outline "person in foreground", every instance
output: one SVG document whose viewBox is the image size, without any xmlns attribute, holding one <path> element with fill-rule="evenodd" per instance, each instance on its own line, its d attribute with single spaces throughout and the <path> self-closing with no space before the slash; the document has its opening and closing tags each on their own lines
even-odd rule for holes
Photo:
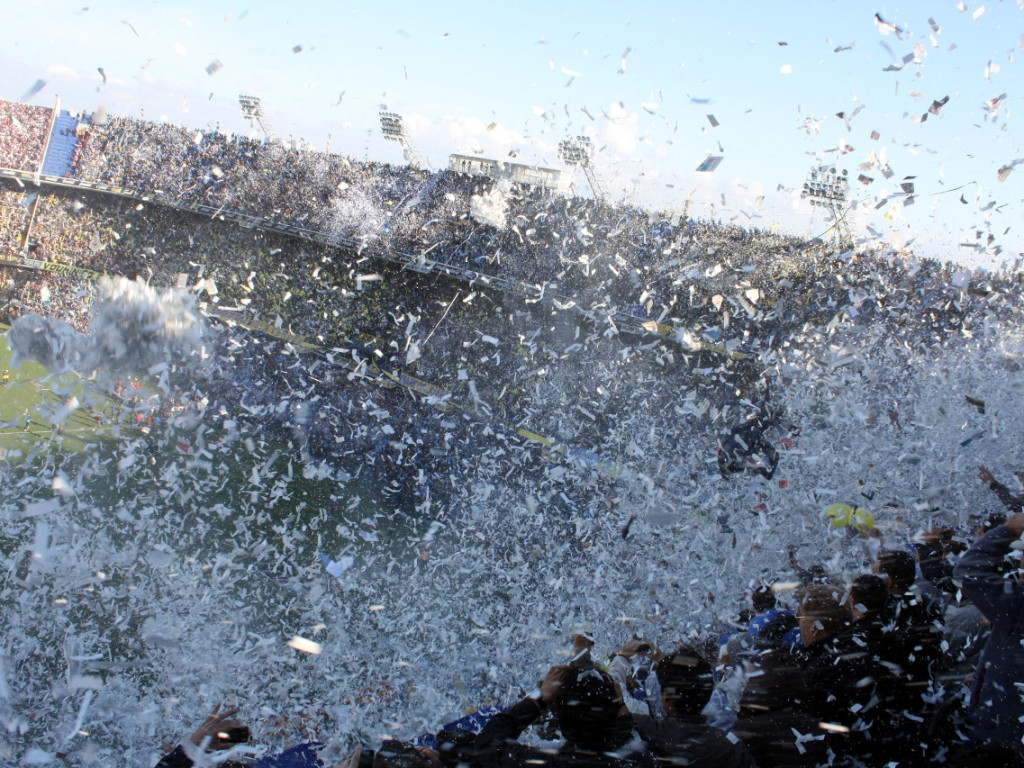
<svg viewBox="0 0 1024 768">
<path fill-rule="evenodd" d="M 494 716 L 476 738 L 472 747 L 474 764 L 501 768 L 523 768 L 527 766 L 593 766 L 603 768 L 653 768 L 656 760 L 634 733 L 634 720 L 610 677 L 599 669 L 557 665 L 551 668 L 542 683 L 539 697 L 526 697 L 506 711 Z M 554 712 L 566 743 L 555 751 L 517 743 L 520 734 L 549 708 Z"/>
<path fill-rule="evenodd" d="M 225 751 L 249 740 L 249 729 L 240 721 L 234 718 L 238 711 L 235 707 L 221 712 L 221 705 L 217 704 L 187 741 L 183 742 L 159 761 L 156 768 L 188 768 L 202 761 L 208 752 Z M 234 768 L 245 764 L 232 760 L 225 760 L 217 765 Z"/>
<path fill-rule="evenodd" d="M 302 743 L 278 753 L 257 757 L 259 750 L 248 745 L 251 736 L 250 729 L 235 717 L 239 710 L 233 708 L 222 711 L 218 703 L 191 736 L 166 755 L 157 763 L 156 768 L 184 768 L 214 766 L 221 768 L 324 768 L 317 755 L 317 749 L 324 745 L 313 743 Z M 358 751 L 351 764 L 347 763 L 337 768 L 357 768 L 360 764 L 361 755 Z M 361 758 L 371 766 L 376 765 L 373 761 L 374 753 L 369 751 Z M 432 764 L 422 768 L 436 768 L 435 759 Z"/>
<path fill-rule="evenodd" d="M 1021 582 L 1020 570 L 1007 562 L 1007 558 L 1024 529 L 1024 514 L 1016 513 L 976 541 L 955 567 L 953 576 L 961 582 L 964 594 L 975 603 L 991 624 L 991 635 L 983 651 L 975 673 L 968 710 L 972 738 L 979 743 L 999 743 L 1014 744 L 1017 752 L 1021 752 L 1024 735 L 1024 701 L 1020 687 L 1024 678 L 1024 586 Z"/>
<path fill-rule="evenodd" d="M 692 647 L 682 646 L 660 660 L 655 668 L 661 691 L 662 702 L 666 717 L 661 719 L 640 715 L 635 717 L 639 732 L 660 763 L 685 766 L 701 766 L 705 768 L 754 768 L 755 763 L 739 739 L 730 740 L 726 733 L 707 724 L 701 711 L 710 698 L 714 685 L 712 667 Z"/>
</svg>

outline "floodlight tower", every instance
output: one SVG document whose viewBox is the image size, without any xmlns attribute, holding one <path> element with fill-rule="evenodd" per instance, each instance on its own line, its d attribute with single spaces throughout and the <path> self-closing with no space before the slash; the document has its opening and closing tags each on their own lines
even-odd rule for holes
<svg viewBox="0 0 1024 768">
<path fill-rule="evenodd" d="M 412 145 L 404 129 L 401 116 L 395 112 L 381 111 L 380 116 L 381 128 L 384 139 L 398 142 L 403 149 L 404 158 L 411 168 L 422 168 L 424 164 L 424 158 Z"/>
<path fill-rule="evenodd" d="M 582 169 L 596 200 L 603 203 L 605 195 L 599 179 L 592 165 L 592 143 L 588 136 L 578 136 L 574 139 L 565 139 L 560 142 L 558 148 L 559 157 L 569 166 L 577 166 Z"/>
<path fill-rule="evenodd" d="M 840 175 L 834 167 L 825 171 L 818 168 L 811 168 L 800 196 L 809 199 L 811 206 L 826 208 L 833 219 L 831 229 L 837 242 L 846 242 L 852 238 L 844 207 L 847 201 L 848 181 L 848 172 L 844 169 Z"/>
<path fill-rule="evenodd" d="M 251 127 L 258 125 L 265 135 L 268 141 L 272 143 L 276 140 L 276 135 L 270 122 L 266 116 L 262 107 L 261 100 L 257 97 L 245 95 L 239 95 L 239 101 L 242 111 L 243 117 L 249 121 Z"/>
</svg>

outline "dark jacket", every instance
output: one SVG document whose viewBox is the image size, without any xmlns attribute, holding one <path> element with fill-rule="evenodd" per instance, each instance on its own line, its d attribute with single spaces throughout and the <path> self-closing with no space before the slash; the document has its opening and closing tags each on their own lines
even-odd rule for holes
<svg viewBox="0 0 1024 768">
<path fill-rule="evenodd" d="M 800 664 L 793 655 L 781 648 L 755 654 L 744 667 L 747 682 L 740 703 L 737 720 L 731 732 L 742 740 L 753 759 L 760 765 L 776 768 L 807 768 L 827 760 L 825 735 L 818 726 L 819 719 L 806 712 L 810 696 Z"/>
<path fill-rule="evenodd" d="M 991 635 L 982 653 L 975 677 L 969 711 L 973 736 L 980 740 L 999 740 L 1019 743 L 1024 735 L 1024 703 L 1019 685 L 1024 679 L 1024 587 L 1006 571 L 1004 559 L 1016 537 L 1004 526 L 998 526 L 979 539 L 961 559 L 954 571 L 955 577 L 961 581 L 964 594 L 973 601 L 991 623 Z"/>
<path fill-rule="evenodd" d="M 941 669 L 944 657 L 941 647 L 943 636 L 942 612 L 939 605 L 925 596 L 913 591 L 897 595 L 891 595 L 879 617 L 889 630 L 894 630 L 902 636 L 906 648 L 901 650 L 901 654 L 905 654 L 904 671 L 910 681 L 924 690 Z"/>
<path fill-rule="evenodd" d="M 825 743 L 840 759 L 854 756 L 872 763 L 878 735 L 892 724 L 879 724 L 875 712 L 871 711 L 878 701 L 877 694 L 879 667 L 870 651 L 848 631 L 815 643 L 798 654 L 808 692 L 806 699 L 800 706 L 801 710 L 817 719 L 825 736 Z"/>
<path fill-rule="evenodd" d="M 854 641 L 850 634 L 841 634 L 820 641 L 798 653 L 808 694 L 800 709 L 820 718 L 822 722 L 849 727 L 859 719 L 859 711 L 873 699 L 877 675 L 876 666 L 869 652 Z"/>
<path fill-rule="evenodd" d="M 645 749 L 634 732 L 634 720 L 628 713 L 618 718 L 607 736 L 607 743 L 603 748 L 591 750 L 579 745 L 567 744 L 557 750 L 547 750 L 518 743 L 518 739 L 523 730 L 540 718 L 542 711 L 535 699 L 525 698 L 514 706 L 494 716 L 476 738 L 471 749 L 473 764 L 490 768 L 542 768 L 547 765 L 553 768 L 655 768 L 654 756 Z"/>
<path fill-rule="evenodd" d="M 179 745 L 171 752 L 164 755 L 154 768 L 189 768 L 195 764 L 186 754 L 183 747 Z"/>
<path fill-rule="evenodd" d="M 854 623 L 852 642 L 862 648 L 873 666 L 874 682 L 873 688 L 874 696 L 860 712 L 859 734 L 855 734 L 852 749 L 868 766 L 885 766 L 893 761 L 903 768 L 925 765 L 928 749 L 922 746 L 932 714 L 924 698 L 925 686 L 914 682 L 906 670 L 909 665 L 908 658 L 912 652 L 912 643 L 906 633 L 874 616 L 867 616 Z"/>
<path fill-rule="evenodd" d="M 635 716 L 637 730 L 649 749 L 658 759 L 659 765 L 676 766 L 699 766 L 703 768 L 755 768 L 755 764 L 742 742 L 730 740 L 723 731 L 701 722 L 686 722 L 673 718 L 658 720 L 643 716 Z"/>
</svg>

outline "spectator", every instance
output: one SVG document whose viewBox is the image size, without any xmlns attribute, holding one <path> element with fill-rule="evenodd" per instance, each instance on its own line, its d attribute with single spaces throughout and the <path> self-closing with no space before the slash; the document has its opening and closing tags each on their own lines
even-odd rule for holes
<svg viewBox="0 0 1024 768">
<path fill-rule="evenodd" d="M 828 759 L 824 734 L 818 727 L 819 719 L 807 712 L 810 694 L 800 664 L 793 654 L 782 647 L 768 650 L 751 652 L 742 660 L 743 686 L 735 723 L 729 730 L 742 740 L 757 765 L 791 768 L 808 768 Z"/>
<path fill-rule="evenodd" d="M 221 705 L 217 704 L 187 741 L 182 743 L 159 761 L 156 768 L 188 768 L 201 759 L 201 755 L 207 752 L 229 750 L 242 743 L 248 742 L 250 737 L 249 730 L 242 722 L 234 718 L 239 710 L 232 708 L 221 712 Z M 225 768 L 241 768 L 245 764 L 233 760 L 218 762 Z"/>
<path fill-rule="evenodd" d="M 916 571 L 914 558 L 907 552 L 896 550 L 881 550 L 872 571 L 883 578 L 887 585 L 888 599 L 880 617 L 887 627 L 903 634 L 908 644 L 908 666 L 905 670 L 910 685 L 916 685 L 923 694 L 939 670 L 942 658 L 941 642 L 943 625 L 940 607 L 920 593 L 914 586 Z"/>
<path fill-rule="evenodd" d="M 730 740 L 724 732 L 707 724 L 701 711 L 710 699 L 713 688 L 712 668 L 693 648 L 682 646 L 658 661 L 655 670 L 661 692 L 661 699 L 666 718 L 658 719 L 643 715 L 636 717 L 638 730 L 650 750 L 663 762 L 680 765 L 705 766 L 709 768 L 750 768 L 755 764 L 741 742 Z"/>
<path fill-rule="evenodd" d="M 923 577 L 940 595 L 945 602 L 942 618 L 946 665 L 965 674 L 977 665 L 977 657 L 988 638 L 988 629 L 978 608 L 963 596 L 953 575 L 956 559 L 965 549 L 964 544 L 953 537 L 954 531 L 948 528 L 933 528 L 925 533 L 915 544 L 918 566 Z"/>
<path fill-rule="evenodd" d="M 218 704 L 186 742 L 182 743 L 158 762 L 156 768 L 189 768 L 193 766 L 217 765 L 226 768 L 323 768 L 323 762 L 317 757 L 317 749 L 324 745 L 316 743 L 303 743 L 278 753 L 258 758 L 254 757 L 257 751 L 240 746 L 250 741 L 250 729 L 234 718 L 238 710 L 232 709 L 221 712 Z M 393 742 L 385 742 L 376 752 L 365 751 L 360 747 L 344 768 L 438 768 L 438 754 L 433 750 L 408 746 Z M 230 750 L 247 759 L 237 761 Z M 406 759 L 410 754 L 419 760 Z M 210 753 L 223 753 L 215 757 Z"/>
<path fill-rule="evenodd" d="M 922 576 L 931 586 L 943 593 L 950 595 L 957 591 L 952 576 L 953 566 L 949 557 L 960 554 L 964 548 L 961 542 L 953 538 L 953 530 L 949 528 L 932 528 L 921 536 L 914 544 L 916 559 Z"/>
<path fill-rule="evenodd" d="M 480 763 L 501 768 L 521 768 L 537 765 L 570 766 L 645 766 L 652 768 L 654 764 L 653 756 L 634 740 L 634 721 L 610 678 L 596 669 L 575 668 L 570 666 L 555 666 L 550 669 L 542 684 L 539 698 L 525 698 L 505 712 L 495 715 L 482 730 L 474 743 L 473 749 Z M 565 744 L 555 753 L 521 744 L 516 741 L 524 729 L 536 721 L 549 706 L 555 711 Z"/>
<path fill-rule="evenodd" d="M 607 671 L 612 680 L 618 685 L 624 702 L 632 714 L 637 715 L 656 716 L 661 709 L 654 704 L 660 696 L 657 686 L 657 677 L 651 675 L 653 665 L 661 655 L 656 646 L 648 641 L 634 639 L 627 642 L 610 660 Z"/>
<path fill-rule="evenodd" d="M 824 566 L 818 564 L 814 564 L 806 568 L 800 565 L 796 558 L 796 549 L 791 546 L 788 550 L 789 563 L 791 568 L 796 574 L 801 586 L 805 587 L 815 584 L 823 584 L 829 582 L 829 576 Z"/>
<path fill-rule="evenodd" d="M 988 468 L 983 465 L 979 465 L 979 478 L 996 494 L 1000 501 L 1011 514 L 1024 512 L 1024 500 L 1010 491 L 1008 487 L 996 479 Z"/>
<path fill-rule="evenodd" d="M 870 730 L 874 713 L 862 716 L 876 695 L 877 665 L 852 636 L 853 618 L 849 609 L 841 600 L 842 594 L 837 586 L 815 585 L 803 590 L 797 615 L 803 647 L 797 656 L 803 671 L 807 694 L 800 708 L 816 717 L 826 737 L 825 742 L 835 754 L 849 758 L 855 755 L 861 758 L 870 757 L 872 744 Z"/>
<path fill-rule="evenodd" d="M 954 576 L 961 581 L 963 591 L 978 607 L 992 625 L 991 634 L 974 675 L 968 707 L 972 738 L 978 742 L 1002 742 L 1013 745 L 1019 754 L 1024 733 L 1024 702 L 1018 685 L 1024 680 L 1024 655 L 1020 652 L 1024 639 L 1024 589 L 1015 570 L 1007 567 L 1006 559 L 1014 550 L 1016 541 L 1024 531 L 1024 513 L 1015 513 L 1003 524 L 986 533 L 966 552 L 954 570 Z"/>
</svg>

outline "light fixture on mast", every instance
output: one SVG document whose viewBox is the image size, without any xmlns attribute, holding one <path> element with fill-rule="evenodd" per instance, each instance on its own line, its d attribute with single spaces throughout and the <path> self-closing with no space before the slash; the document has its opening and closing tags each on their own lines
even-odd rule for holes
<svg viewBox="0 0 1024 768">
<path fill-rule="evenodd" d="M 808 172 L 808 177 L 803 186 L 801 197 L 808 199 L 811 206 L 825 208 L 831 216 L 832 224 L 830 228 L 837 242 L 845 242 L 851 239 L 850 229 L 846 217 L 845 205 L 848 199 L 848 173 L 845 169 L 840 173 L 834 168 L 825 169 L 814 167 Z"/>
<path fill-rule="evenodd" d="M 600 202 L 604 202 L 605 194 L 599 178 L 592 164 L 592 142 L 590 138 L 585 136 L 578 136 L 574 139 L 563 139 L 558 146 L 558 155 L 567 165 L 580 167 L 588 181 L 594 196 Z"/>
<path fill-rule="evenodd" d="M 263 109 L 261 101 L 258 97 L 241 94 L 238 98 L 243 116 L 250 124 L 254 129 L 257 125 L 262 131 L 270 144 L 276 140 L 276 135 L 272 126 Z"/>
<path fill-rule="evenodd" d="M 387 111 L 380 111 L 381 130 L 385 139 L 397 142 L 403 149 L 404 158 L 411 168 L 420 168 L 424 166 L 424 158 L 412 145 L 407 134 L 404 129 L 402 118 L 398 113 Z"/>
</svg>

